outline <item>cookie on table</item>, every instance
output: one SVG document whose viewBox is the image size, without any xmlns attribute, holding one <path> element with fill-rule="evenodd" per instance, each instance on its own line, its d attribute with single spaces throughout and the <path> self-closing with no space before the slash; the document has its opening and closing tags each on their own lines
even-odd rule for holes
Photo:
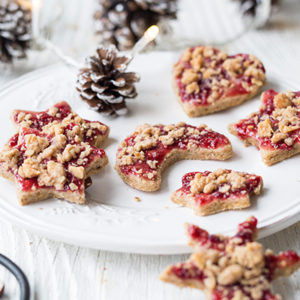
<svg viewBox="0 0 300 300">
<path fill-rule="evenodd" d="M 210 159 L 217 160 L 224 160 L 229 159 L 232 155 L 232 149 L 230 141 L 222 134 L 215 132 L 203 125 L 196 127 L 183 123 L 179 123 L 175 125 L 161 125 L 163 124 L 153 125 L 145 124 L 136 128 L 134 132 L 123 141 L 117 151 L 117 156 L 115 168 L 124 182 L 136 189 L 144 191 L 155 191 L 159 189 L 161 182 L 161 174 L 166 167 L 179 160 L 186 159 L 193 159 L 206 160 Z"/>
<path fill-rule="evenodd" d="M 219 169 L 213 172 L 208 171 L 202 172 L 194 172 L 185 174 L 182 179 L 182 187 L 176 191 L 171 195 L 171 199 L 174 203 L 192 208 L 196 214 L 205 216 L 217 213 L 222 211 L 229 210 L 246 208 L 251 205 L 250 199 L 250 195 L 254 194 L 259 195 L 263 186 L 263 182 L 262 177 L 252 174 L 224 169 Z"/>
<path fill-rule="evenodd" d="M 275 255 L 270 249 L 264 250 L 262 245 L 255 241 L 257 233 L 257 222 L 256 218 L 252 217 L 239 225 L 237 234 L 232 237 L 226 237 L 218 235 L 211 235 L 206 231 L 194 225 L 187 224 L 187 234 L 190 240 L 190 245 L 194 248 L 194 252 L 187 261 L 170 266 L 161 275 L 161 280 L 174 284 L 180 287 L 188 287 L 200 289 L 205 293 L 207 299 L 222 300 L 281 300 L 282 298 L 278 295 L 274 295 L 271 290 L 271 282 L 281 276 L 289 276 L 300 267 L 300 258 L 296 252 L 292 251 L 286 251 Z"/>
<path fill-rule="evenodd" d="M 245 101 L 254 97 L 265 83 L 266 79 L 264 66 L 254 55 L 244 54 L 229 55 L 218 49 L 206 46 L 197 46 L 184 51 L 179 60 L 174 66 L 173 73 L 173 85 L 179 102 L 188 116 L 193 117 L 201 116 L 209 114 L 239 105 Z"/>
<path fill-rule="evenodd" d="M 272 90 L 268 90 L 261 95 L 261 106 L 259 111 L 250 115 L 249 117 L 229 125 L 229 132 L 233 134 L 243 141 L 247 145 L 251 144 L 257 147 L 260 151 L 263 162 L 268 165 L 272 165 L 299 153 L 300 151 L 300 92 L 293 92 L 279 93 Z"/>
<path fill-rule="evenodd" d="M 109 161 L 103 149 L 95 147 L 108 136 L 109 127 L 99 122 L 92 122 L 84 120 L 70 110 L 69 105 L 65 102 L 57 104 L 45 112 L 40 113 L 23 111 L 14 111 L 13 119 L 18 131 L 6 144 L 0 153 L 0 175 L 16 183 L 18 199 L 24 205 L 53 197 L 65 199 L 71 202 L 81 204 L 85 203 L 85 190 L 91 183 L 90 176 L 99 172 Z"/>
</svg>

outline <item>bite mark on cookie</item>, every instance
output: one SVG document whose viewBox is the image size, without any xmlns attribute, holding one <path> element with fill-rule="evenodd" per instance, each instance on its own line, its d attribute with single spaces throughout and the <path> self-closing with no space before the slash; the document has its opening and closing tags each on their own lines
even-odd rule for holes
<svg viewBox="0 0 300 300">
<path fill-rule="evenodd" d="M 174 203 L 192 208 L 196 214 L 203 215 L 203 216 L 217 213 L 226 210 L 241 209 L 251 206 L 250 197 L 253 194 L 259 195 L 263 186 L 263 181 L 261 177 L 254 174 L 249 174 L 244 172 L 240 172 L 224 169 L 219 169 L 213 172 L 208 171 L 202 172 L 194 172 L 185 174 L 182 179 L 182 187 L 176 191 L 171 195 L 171 199 Z"/>
<path fill-rule="evenodd" d="M 283 160 L 299 153 L 300 151 L 300 92 L 293 92 L 279 93 L 272 90 L 268 90 L 261 95 L 261 106 L 259 111 L 250 115 L 249 117 L 229 125 L 229 132 L 235 135 L 247 144 L 251 144 L 257 147 L 260 151 L 264 163 L 268 165 L 272 165 Z"/>
<path fill-rule="evenodd" d="M 145 191 L 154 191 L 160 188 L 161 181 L 161 174 L 167 166 L 179 160 L 186 159 L 197 159 L 204 160 L 209 159 L 224 160 L 232 157 L 232 148 L 229 140 L 223 135 L 213 131 L 204 125 L 197 127 L 182 123 L 166 125 L 159 124 L 155 125 L 145 124 L 136 128 L 133 134 L 127 137 L 121 144 L 117 152 L 117 158 L 115 168 L 123 180 L 131 186 L 137 189 Z"/>
</svg>

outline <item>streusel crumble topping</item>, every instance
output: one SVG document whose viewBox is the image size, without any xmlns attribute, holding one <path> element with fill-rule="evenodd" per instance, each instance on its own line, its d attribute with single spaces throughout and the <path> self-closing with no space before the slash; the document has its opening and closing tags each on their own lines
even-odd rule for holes
<svg viewBox="0 0 300 300">
<path fill-rule="evenodd" d="M 210 194 L 217 191 L 221 193 L 227 193 L 231 191 L 236 191 L 244 189 L 246 190 L 247 184 L 249 187 L 249 180 L 256 180 L 258 176 L 240 172 L 224 169 L 219 169 L 213 172 L 208 172 L 204 173 L 198 172 L 190 182 L 190 190 L 193 195 L 201 193 Z M 261 185 L 257 185 L 254 189 L 254 193 L 258 193 Z"/>
<path fill-rule="evenodd" d="M 19 128 L 32 128 L 37 129 L 48 135 L 56 135 L 63 134 L 65 130 L 69 136 L 73 136 L 77 141 L 81 140 L 90 143 L 98 148 L 103 140 L 103 136 L 107 136 L 109 130 L 107 126 L 100 122 L 93 122 L 83 119 L 71 110 L 70 106 L 65 102 L 60 102 L 55 105 L 46 111 L 40 112 L 14 111 L 12 116 L 15 123 Z"/>
<path fill-rule="evenodd" d="M 265 71 L 261 62 L 252 55 L 240 54 L 229 56 L 224 52 L 214 48 L 206 46 L 199 46 L 185 50 L 179 61 L 174 67 L 174 75 L 180 90 L 180 96 L 183 101 L 187 101 L 192 100 L 193 102 L 204 105 L 211 103 L 223 97 L 228 97 L 251 92 L 254 86 L 262 86 L 265 81 Z"/>
<path fill-rule="evenodd" d="M 84 120 L 75 113 L 71 112 L 70 107 L 64 101 L 54 106 L 45 112 L 38 113 L 17 111 L 14 115 L 14 120 L 20 128 L 18 133 L 13 136 L 8 143 L 0 153 L 0 162 L 1 168 L 13 174 L 17 178 L 22 190 L 36 190 L 37 188 L 52 187 L 57 190 L 84 190 L 84 181 L 87 177 L 86 170 L 91 168 L 94 161 L 106 155 L 102 149 L 95 148 L 92 144 L 97 144 L 98 137 L 103 135 L 108 129 L 107 126 L 98 122 L 92 122 Z"/>
<path fill-rule="evenodd" d="M 166 156 L 172 149 L 187 150 L 191 151 L 203 147 L 210 149 L 215 149 L 224 145 L 230 144 L 229 140 L 224 136 L 215 132 L 203 125 L 197 127 L 185 124 L 186 123 L 179 123 L 175 125 L 153 125 L 145 124 L 136 128 L 133 134 L 124 140 L 121 144 L 117 154 L 117 162 L 123 172 L 132 172 L 142 176 L 146 176 L 150 179 L 154 178 L 157 174 L 157 172 Z"/>
<path fill-rule="evenodd" d="M 206 293 L 207 299 L 226 300 L 281 300 L 280 296 L 272 294 L 270 283 L 279 276 L 287 276 L 299 268 L 300 264 L 300 257 L 293 251 L 287 251 L 276 255 L 270 250 L 264 250 L 261 244 L 255 241 L 257 221 L 254 217 L 252 217 L 239 225 L 237 234 L 232 237 L 225 237 L 217 235 L 211 235 L 206 231 L 194 225 L 187 224 L 187 232 L 190 239 L 190 243 L 195 250 L 188 261 L 170 266 L 161 276 L 162 280 L 184 286 L 188 286 L 198 288 L 202 290 Z"/>
<path fill-rule="evenodd" d="M 262 104 L 259 112 L 252 114 L 248 119 L 244 119 L 235 124 L 234 126 L 240 138 L 245 139 L 249 137 L 256 139 L 260 147 L 271 149 L 291 149 L 295 143 L 299 143 L 300 121 L 300 92 L 294 92 L 278 93 L 272 90 L 269 90 L 262 94 Z"/>
</svg>

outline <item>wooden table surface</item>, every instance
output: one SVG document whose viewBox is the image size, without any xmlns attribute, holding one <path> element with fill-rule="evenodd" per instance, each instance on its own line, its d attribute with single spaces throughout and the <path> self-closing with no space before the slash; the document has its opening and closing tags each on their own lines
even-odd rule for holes
<svg viewBox="0 0 300 300">
<path fill-rule="evenodd" d="M 24 230 L 0 220 L 0 252 L 7 256 L 20 265 L 29 278 L 32 294 L 32 299 L 54 300 L 59 299 L 68 299 L 77 300 L 90 299 L 113 300 L 121 299 L 132 300 L 149 299 L 162 300 L 204 299 L 202 293 L 196 290 L 182 289 L 159 282 L 158 275 L 169 264 L 185 260 L 188 255 L 158 256 L 114 253 L 83 248 L 52 241 L 32 234 Z M 300 0 L 283 0 L 282 8 L 274 17 L 270 25 L 265 29 L 249 33 L 240 40 L 233 43 L 231 49 L 252 53 L 260 57 L 262 53 L 268 53 L 265 57 L 264 64 L 289 78 L 298 79 L 300 83 Z M 277 251 L 288 249 L 294 249 L 300 253 L 300 222 L 280 232 L 262 240 L 263 245 Z M 282 295 L 283 299 L 289 300 L 300 299 L 300 271 L 287 279 L 280 279 L 274 285 L 274 290 Z M 49 53 L 44 53 L 33 61 L 12 71 L 8 69 L 0 73 L 0 86 L 33 68 L 41 67 L 54 61 L 49 57 Z M 5 282 L 6 290 L 3 299 L 18 299 L 19 292 L 14 278 L 2 268 L 0 268 L 0 278 Z"/>
</svg>

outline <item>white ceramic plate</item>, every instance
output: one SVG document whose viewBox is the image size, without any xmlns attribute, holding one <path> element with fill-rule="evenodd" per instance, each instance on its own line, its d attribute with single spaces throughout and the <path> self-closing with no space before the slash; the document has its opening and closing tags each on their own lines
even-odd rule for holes
<svg viewBox="0 0 300 300">
<path fill-rule="evenodd" d="M 0 178 L 0 216 L 13 223 L 38 234 L 57 240 L 88 247 L 123 252 L 166 254 L 189 252 L 186 242 L 183 226 L 184 222 L 191 222 L 201 226 L 215 233 L 230 234 L 234 232 L 238 224 L 253 214 L 258 218 L 261 237 L 275 232 L 297 221 L 300 208 L 299 196 L 300 180 L 299 165 L 300 155 L 268 168 L 261 161 L 259 153 L 254 147 L 245 148 L 242 143 L 228 133 L 226 128 L 229 123 L 247 115 L 259 108 L 259 97 L 231 110 L 205 117 L 191 119 L 186 116 L 176 101 L 170 85 L 172 65 L 179 55 L 172 53 L 152 53 L 138 56 L 130 67 L 141 74 L 142 79 L 138 86 L 139 96 L 129 104 L 130 112 L 127 116 L 114 119 L 107 119 L 90 109 L 79 97 L 75 89 L 76 71 L 61 65 L 57 65 L 31 73 L 6 86 L 0 94 L 0 142 L 2 146 L 14 132 L 13 127 L 9 120 L 9 114 L 14 109 L 43 110 L 61 100 L 67 100 L 76 112 L 86 119 L 103 121 L 111 127 L 110 137 L 103 147 L 109 156 L 110 164 L 97 176 L 93 177 L 93 184 L 87 191 L 88 205 L 74 205 L 60 200 L 52 199 L 23 207 L 18 204 L 14 184 Z M 160 192 L 146 193 L 135 190 L 123 183 L 113 168 L 117 146 L 124 137 L 131 133 L 136 126 L 144 122 L 155 123 L 174 123 L 184 121 L 194 125 L 205 123 L 213 129 L 229 136 L 235 153 L 231 160 L 222 162 L 214 161 L 181 161 L 168 168 L 164 173 Z M 190 209 L 178 207 L 169 200 L 170 194 L 181 185 L 181 177 L 187 172 L 193 171 L 214 170 L 218 168 L 227 168 L 259 174 L 264 178 L 264 193 L 258 198 L 254 200 L 251 208 L 240 211 L 231 211 L 205 217 L 195 216 Z M 264 88 L 274 88 L 278 90 L 297 89 L 296 85 L 291 82 L 285 82 L 277 75 L 268 70 L 269 85 Z M 141 202 L 134 202 L 134 196 L 141 197 Z"/>
</svg>

